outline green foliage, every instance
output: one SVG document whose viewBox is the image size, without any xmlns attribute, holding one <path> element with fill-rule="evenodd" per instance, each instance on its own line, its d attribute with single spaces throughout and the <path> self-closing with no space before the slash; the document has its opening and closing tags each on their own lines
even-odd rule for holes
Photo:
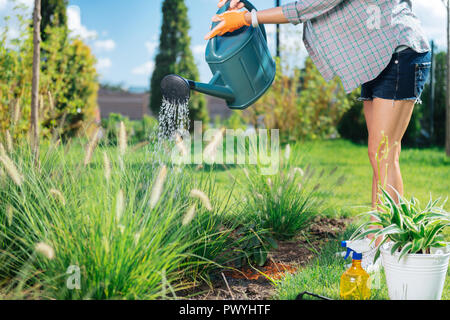
<svg viewBox="0 0 450 320">
<path fill-rule="evenodd" d="M 67 29 L 67 21 L 66 8 L 68 4 L 68 0 L 41 0 L 41 14 L 42 18 L 41 25 L 41 38 L 44 43 L 47 39 L 48 34 L 47 33 L 47 27 L 59 27 L 63 26 Z"/>
<path fill-rule="evenodd" d="M 245 130 L 247 128 L 247 124 L 244 120 L 242 116 L 242 112 L 234 110 L 233 109 L 231 116 L 227 119 L 224 121 L 223 125 L 225 128 L 234 130 L 241 129 Z M 218 127 L 220 126 L 215 126 Z"/>
<path fill-rule="evenodd" d="M 381 243 L 375 256 L 375 260 L 379 258 L 381 245 L 388 241 L 392 241 L 393 245 L 391 249 L 391 255 L 399 251 L 399 260 L 407 254 L 412 253 L 412 254 L 419 253 L 423 254 L 430 253 L 430 248 L 443 247 L 447 246 L 444 237 L 443 232 L 450 224 L 450 213 L 444 210 L 445 201 L 440 204 L 440 199 L 434 200 L 431 197 L 425 208 L 421 207 L 419 200 L 414 197 L 409 201 L 396 192 L 399 201 L 396 203 L 386 190 L 382 188 L 379 207 L 377 210 L 369 212 L 370 216 L 375 220 L 366 223 L 356 230 L 352 238 L 357 239 L 361 239 L 373 233 L 375 238 L 381 236 L 385 237 Z M 367 227 L 371 230 L 363 231 Z"/>
<path fill-rule="evenodd" d="M 41 165 L 39 169 L 34 166 L 31 149 L 27 143 L 15 145 L 12 151 L 0 151 L 0 282 L 19 296 L 36 288 L 36 299 L 162 299 L 175 297 L 177 291 L 208 279 L 210 273 L 225 266 L 231 267 L 256 255 L 255 250 L 261 246 L 253 241 L 264 237 L 263 233 L 255 229 L 252 233 L 235 235 L 234 231 L 240 227 L 246 230 L 253 228 L 237 218 L 230 204 L 232 188 L 218 192 L 218 184 L 210 173 L 195 179 L 190 171 L 179 168 L 163 169 L 160 164 L 160 151 L 148 146 L 137 156 L 131 148 L 120 158 L 119 149 L 85 143 L 80 139 L 74 139 L 67 145 L 55 145 L 46 140 L 41 147 Z M 69 290 L 66 285 L 68 266 L 80 267 L 81 290 Z M 54 257 L 45 257 L 35 246 L 42 241 L 54 250 Z M 199 199 L 191 195 L 193 189 L 204 191 L 207 200 Z M 13 166 L 20 178 L 13 180 L 5 164 Z M 89 155 L 93 158 L 89 165 L 83 165 L 83 159 Z M 194 205 L 194 215 L 185 223 L 189 210 Z M 211 209 L 204 202 L 210 201 Z"/>
<path fill-rule="evenodd" d="M 80 40 L 67 38 L 66 27 L 54 27 L 48 26 L 46 30 L 47 38 L 42 44 L 40 88 L 40 106 L 41 132 L 44 137 L 54 136 L 71 137 L 78 133 L 80 129 L 87 129 L 96 119 L 98 110 L 97 105 L 97 93 L 98 89 L 97 76 L 95 68 L 96 59 L 92 54 L 89 47 Z M 32 30 L 30 26 L 30 22 L 18 14 L 20 25 L 20 35 L 14 39 L 7 39 L 7 27 L 0 37 L 0 101 L 0 128 L 3 132 L 8 129 L 16 139 L 24 136 L 29 131 L 29 120 L 31 97 L 32 55 L 33 55 Z"/>
<path fill-rule="evenodd" d="M 165 0 L 162 5 L 163 21 L 161 31 L 159 50 L 155 60 L 156 67 L 152 75 L 151 84 L 151 89 L 150 108 L 154 114 L 159 114 L 162 98 L 160 87 L 160 83 L 165 76 L 171 74 L 178 74 L 188 79 L 198 81 L 199 75 L 190 47 L 191 40 L 188 34 L 190 26 L 187 13 L 187 8 L 183 0 Z M 195 120 L 202 120 L 206 125 L 209 121 L 205 98 L 201 94 L 193 93 L 189 103 L 191 123 Z"/>
<path fill-rule="evenodd" d="M 446 109 L 446 71 L 447 67 L 446 62 L 447 55 L 445 51 L 436 53 L 434 57 L 435 61 L 434 71 L 435 75 L 435 88 L 434 111 L 434 117 L 433 121 L 434 123 L 432 144 L 438 146 L 445 146 L 445 133 L 446 127 L 445 123 Z M 422 107 L 424 116 L 423 123 L 427 124 L 430 122 L 429 113 L 431 109 L 430 101 L 431 89 L 430 85 L 428 82 L 424 89 L 422 97 L 423 103 Z M 429 125 L 425 125 L 426 128 L 429 128 Z"/>
<path fill-rule="evenodd" d="M 271 89 L 251 108 L 244 112 L 244 118 L 257 128 L 261 126 L 261 121 L 266 129 L 280 129 L 280 135 L 283 142 L 299 140 L 325 138 L 337 135 L 336 127 L 344 112 L 349 109 L 351 99 L 346 95 L 341 83 L 337 78 L 327 83 L 322 77 L 310 58 L 306 59 L 304 70 L 286 68 L 278 59 L 276 77 Z"/>
<path fill-rule="evenodd" d="M 306 291 L 321 295 L 327 297 L 338 300 L 340 299 L 340 278 L 347 268 L 348 261 L 336 256 L 336 253 L 343 250 L 340 246 L 340 241 L 331 239 L 320 250 L 319 256 L 309 264 L 300 270 L 295 274 L 289 274 L 278 283 L 275 294 L 273 298 L 277 300 L 295 300 L 299 293 Z M 386 283 L 383 276 L 380 280 L 380 289 L 373 288 L 371 292 L 371 300 L 386 300 L 389 298 Z M 356 228 L 352 224 L 348 229 L 344 231 L 339 235 L 338 239 L 348 239 Z M 305 295 L 304 299 L 310 299 L 315 300 L 317 299 Z M 373 282 L 376 277 L 372 277 Z"/>
<path fill-rule="evenodd" d="M 355 101 L 352 105 L 350 109 L 344 114 L 341 120 L 338 124 L 338 131 L 341 137 L 352 141 L 356 143 L 360 143 L 367 144 L 368 138 L 368 132 L 364 114 L 363 102 L 357 100 L 356 95 L 360 95 L 360 89 L 358 89 L 355 94 Z"/>
<path fill-rule="evenodd" d="M 318 70 L 309 57 L 305 63 L 305 70 L 302 71 L 302 85 L 300 89 L 300 103 L 298 111 L 300 116 L 300 122 L 298 125 L 300 132 L 300 136 L 312 138 L 323 138 L 337 135 L 337 125 L 345 112 L 350 108 L 353 97 L 346 94 L 341 83 L 337 78 L 327 83 L 320 74 Z"/>
<path fill-rule="evenodd" d="M 135 144 L 151 140 L 151 139 L 156 137 L 157 132 L 158 128 L 158 123 L 156 119 L 152 117 L 145 115 L 142 120 L 130 121 L 129 118 L 119 114 L 111 113 L 109 117 L 101 120 L 101 124 L 105 132 L 105 136 L 103 141 L 101 142 L 107 145 L 116 146 L 117 144 L 117 139 L 119 131 L 120 122 L 124 122 L 127 132 L 128 140 L 130 144 Z"/>
<path fill-rule="evenodd" d="M 262 229 L 268 229 L 276 239 L 283 240 L 292 238 L 308 227 L 313 218 L 321 213 L 323 201 L 319 198 L 320 194 L 330 194 L 329 189 L 343 182 L 343 176 L 326 186 L 321 184 L 321 179 L 330 178 L 336 173 L 337 167 L 328 172 L 323 171 L 318 172 L 309 164 L 304 171 L 302 168 L 293 166 L 290 157 L 290 147 L 288 147 L 279 173 L 269 176 L 263 174 L 259 166 L 250 167 L 243 169 L 246 177 L 243 182 L 245 192 L 241 210 L 245 213 L 247 219 Z M 297 149 L 294 154 L 299 154 Z"/>
<path fill-rule="evenodd" d="M 150 116 L 144 115 L 142 120 L 133 122 L 133 126 L 134 134 L 133 138 L 136 143 L 140 142 L 147 141 L 153 137 L 154 136 L 155 136 L 158 129 L 158 122 L 155 118 Z"/>
</svg>

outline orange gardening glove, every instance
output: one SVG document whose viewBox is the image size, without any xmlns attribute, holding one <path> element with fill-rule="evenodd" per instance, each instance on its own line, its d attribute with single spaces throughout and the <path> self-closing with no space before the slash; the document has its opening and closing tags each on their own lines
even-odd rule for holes
<svg viewBox="0 0 450 320">
<path fill-rule="evenodd" d="M 228 32 L 232 32 L 241 28 L 244 26 L 250 26 L 250 23 L 247 23 L 245 19 L 245 14 L 248 12 L 246 11 L 231 10 L 233 11 L 228 11 L 219 15 L 214 16 L 212 20 L 216 22 L 222 21 L 204 37 L 206 41 L 217 36 L 221 36 Z"/>
</svg>

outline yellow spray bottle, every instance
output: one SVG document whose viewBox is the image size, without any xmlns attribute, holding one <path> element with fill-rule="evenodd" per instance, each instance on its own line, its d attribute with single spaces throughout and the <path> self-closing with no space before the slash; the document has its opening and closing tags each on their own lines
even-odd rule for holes
<svg viewBox="0 0 450 320">
<path fill-rule="evenodd" d="M 340 295 L 341 299 L 346 300 L 368 300 L 371 295 L 371 282 L 369 274 L 362 268 L 361 263 L 362 257 L 362 253 L 359 253 L 348 247 L 346 241 L 343 241 L 341 245 L 347 248 L 347 253 L 345 259 L 352 253 L 352 266 L 341 276 L 340 287 Z"/>
</svg>

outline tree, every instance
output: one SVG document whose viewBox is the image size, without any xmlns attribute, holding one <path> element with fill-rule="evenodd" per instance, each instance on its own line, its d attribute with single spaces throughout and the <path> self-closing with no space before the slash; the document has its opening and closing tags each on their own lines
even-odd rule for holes
<svg viewBox="0 0 450 320">
<path fill-rule="evenodd" d="M 38 163 L 39 159 L 39 90 L 40 62 L 40 49 L 41 37 L 40 33 L 41 15 L 41 0 L 35 0 L 33 19 L 33 49 L 34 47 L 33 56 L 32 87 L 31 110 L 30 128 L 31 139 L 31 145 L 34 157 L 35 163 Z"/>
<path fill-rule="evenodd" d="M 47 31 L 47 40 L 40 43 L 39 76 L 38 94 L 39 114 L 39 138 L 65 139 L 91 130 L 98 115 L 97 95 L 98 87 L 98 75 L 95 68 L 96 60 L 89 47 L 80 40 L 67 37 L 65 27 L 48 26 Z M 25 15 L 17 14 L 23 23 L 18 30 L 17 36 L 8 36 L 8 24 L 0 34 L 0 97 L 0 131 L 4 132 L 8 130 L 14 139 L 21 140 L 26 134 L 30 134 L 30 125 L 31 101 L 34 47 L 34 29 L 29 27 L 33 23 L 25 19 Z"/>
<path fill-rule="evenodd" d="M 66 8 L 68 4 L 68 0 L 42 0 L 41 9 L 42 20 L 41 25 L 41 35 L 42 41 L 46 41 L 47 37 L 46 32 L 48 26 L 56 26 L 58 27 L 63 26 L 67 28 L 67 21 Z"/>
<path fill-rule="evenodd" d="M 159 114 L 162 101 L 162 96 L 160 88 L 160 84 L 163 78 L 169 74 L 177 74 L 191 80 L 198 80 L 199 75 L 190 46 L 190 39 L 188 32 L 190 26 L 187 13 L 187 8 L 183 0 L 165 0 L 162 6 L 163 20 L 160 38 L 159 52 L 155 60 L 156 67 L 151 78 L 151 87 L 150 92 L 151 96 L 150 103 L 150 108 L 155 115 Z M 201 94 L 193 93 L 189 104 L 191 121 L 196 120 L 208 121 L 208 114 L 205 99 Z"/>
</svg>

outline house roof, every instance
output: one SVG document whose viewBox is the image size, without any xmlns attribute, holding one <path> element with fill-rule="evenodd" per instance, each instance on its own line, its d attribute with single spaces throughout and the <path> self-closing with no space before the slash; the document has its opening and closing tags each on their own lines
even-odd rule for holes
<svg viewBox="0 0 450 320">
<path fill-rule="evenodd" d="M 98 102 L 101 118 L 107 118 L 112 113 L 120 114 L 127 117 L 131 120 L 140 120 L 145 115 L 153 116 L 153 115 L 149 108 L 149 101 L 150 95 L 147 93 L 132 93 L 124 91 L 114 91 L 101 88 L 98 93 Z M 210 96 L 206 96 L 208 109 L 211 121 L 215 120 L 217 116 L 224 120 L 231 116 L 231 111 L 227 106 L 225 100 Z"/>
</svg>

